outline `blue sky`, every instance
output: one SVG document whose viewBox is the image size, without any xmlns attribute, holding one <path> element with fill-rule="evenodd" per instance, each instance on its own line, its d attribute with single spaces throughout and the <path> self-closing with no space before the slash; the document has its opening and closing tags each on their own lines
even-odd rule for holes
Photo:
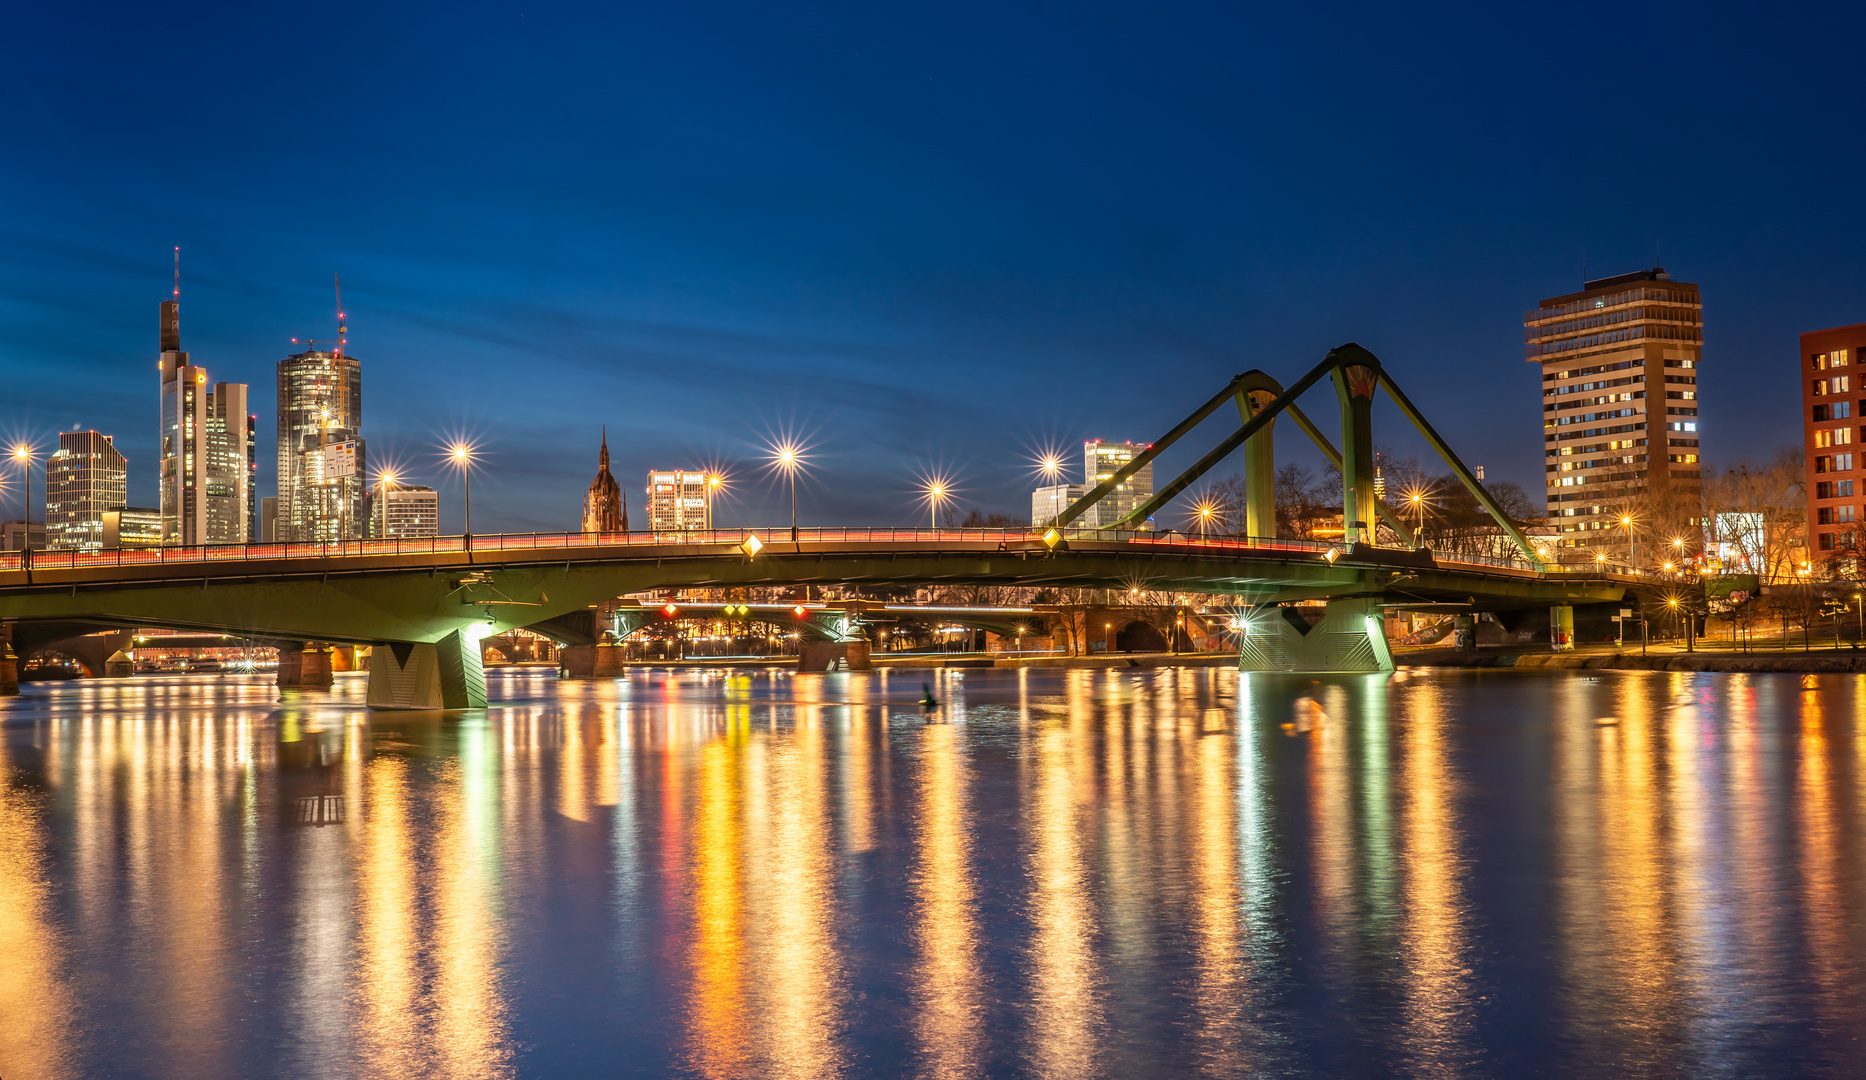
<svg viewBox="0 0 1866 1080">
<path fill-rule="evenodd" d="M 1236 372 L 1258 366 L 1289 379 L 1350 339 L 1377 352 L 1468 460 L 1540 494 L 1539 382 L 1521 354 L 1521 311 L 1594 277 L 1664 264 L 1705 289 L 1704 452 L 1716 461 L 1767 453 L 1798 436 L 1797 332 L 1866 320 L 1862 173 L 1858 8 L 1402 7 L 1040 4 L 478 6 L 474 5 L 41 5 L 12 12 L 0 52 L 0 435 L 49 441 L 72 424 L 110 431 L 131 459 L 131 499 L 154 500 L 156 304 L 168 293 L 170 249 L 183 247 L 183 343 L 216 379 L 252 383 L 269 488 L 274 366 L 298 338 L 334 330 L 331 274 L 342 273 L 373 458 L 443 487 L 453 530 L 458 499 L 433 450 L 455 432 L 471 432 L 488 452 L 475 486 L 476 531 L 572 528 L 603 425 L 632 507 L 647 468 L 723 463 L 736 478 L 721 524 L 778 522 L 789 508 L 757 464 L 767 436 L 795 431 L 816 448 L 801 500 L 806 523 L 916 522 L 913 476 L 937 468 L 956 475 L 965 505 L 1027 513 L 1032 446 L 1157 436 Z M 1159 471 L 1161 481 L 1225 434 L 1218 420 Z M 1420 451 L 1388 410 L 1378 441 Z"/>
</svg>

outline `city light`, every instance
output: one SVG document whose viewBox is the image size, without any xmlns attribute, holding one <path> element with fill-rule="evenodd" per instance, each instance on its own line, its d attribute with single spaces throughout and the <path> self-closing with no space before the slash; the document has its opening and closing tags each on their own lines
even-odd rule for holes
<svg viewBox="0 0 1866 1080">
<path fill-rule="evenodd" d="M 930 527 L 937 529 L 939 525 L 938 518 L 939 513 L 946 503 L 952 500 L 956 490 L 952 478 L 937 472 L 919 476 L 919 501 L 926 505 L 929 511 Z"/>
<path fill-rule="evenodd" d="M 470 512 L 470 478 L 478 447 L 464 441 L 455 441 L 446 450 L 446 455 L 450 463 L 460 470 L 464 484 L 463 507 L 463 537 L 471 537 Z"/>
<path fill-rule="evenodd" d="M 1033 461 L 1033 470 L 1051 485 L 1060 482 L 1063 477 L 1066 460 L 1061 450 L 1046 446 L 1036 451 L 1036 455 Z"/>
<path fill-rule="evenodd" d="M 1211 522 L 1216 519 L 1222 508 L 1220 504 L 1207 495 L 1199 499 L 1191 508 L 1191 513 L 1202 537 L 1208 535 Z"/>
<path fill-rule="evenodd" d="M 767 444 L 769 467 L 776 471 L 786 479 L 789 486 L 791 506 L 791 540 L 795 543 L 798 537 L 796 484 L 799 473 L 806 470 L 808 462 L 808 447 L 789 436 Z"/>
</svg>

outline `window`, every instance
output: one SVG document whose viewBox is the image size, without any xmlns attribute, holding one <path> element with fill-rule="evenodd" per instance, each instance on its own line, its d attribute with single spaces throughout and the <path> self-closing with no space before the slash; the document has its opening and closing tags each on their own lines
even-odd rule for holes
<svg viewBox="0 0 1866 1080">
<path fill-rule="evenodd" d="M 1827 448 L 1832 446 L 1832 432 L 1827 429 L 1822 429 L 1814 432 L 1814 446 L 1817 448 Z"/>
<path fill-rule="evenodd" d="M 1838 368 L 1847 366 L 1849 362 L 1849 351 L 1843 349 L 1833 351 L 1827 354 L 1828 359 L 1827 366 L 1831 368 Z"/>
<path fill-rule="evenodd" d="M 1835 507 L 1819 507 L 1817 510 L 1817 524 L 1830 525 L 1835 523 L 1834 516 Z"/>
<path fill-rule="evenodd" d="M 1811 411 L 1811 417 L 1814 422 L 1823 422 L 1830 419 L 1829 405 L 1814 405 Z"/>
<path fill-rule="evenodd" d="M 1852 439 L 1852 427 L 1842 427 L 1833 429 L 1833 443 L 1836 445 L 1846 445 L 1851 443 Z"/>
<path fill-rule="evenodd" d="M 1833 471 L 1838 472 L 1851 471 L 1853 468 L 1853 456 L 1850 452 L 1846 454 L 1836 454 L 1833 458 Z"/>
<path fill-rule="evenodd" d="M 1832 458 L 1829 456 L 1817 456 L 1815 459 L 1815 472 L 1818 474 L 1826 473 L 1832 471 Z"/>
<path fill-rule="evenodd" d="M 1851 504 L 1834 507 L 1836 523 L 1850 523 L 1854 521 L 1855 507 Z"/>
<path fill-rule="evenodd" d="M 1848 391 L 1849 387 L 1849 376 L 1836 376 L 1829 380 L 1829 386 L 1832 393 L 1840 393 Z"/>
<path fill-rule="evenodd" d="M 1821 533 L 1818 537 L 1818 550 L 1829 551 L 1834 550 L 1835 546 L 1833 533 Z"/>
<path fill-rule="evenodd" d="M 1830 481 L 1824 481 L 1816 483 L 1816 499 L 1827 499 L 1835 497 L 1834 492 L 1834 484 Z"/>
<path fill-rule="evenodd" d="M 1835 497 L 1851 497 L 1854 493 L 1854 482 L 1851 480 L 1835 481 Z"/>
<path fill-rule="evenodd" d="M 1827 380 L 1815 380 L 1811 382 L 1812 392 L 1812 396 L 1818 397 L 1827 395 Z"/>
</svg>

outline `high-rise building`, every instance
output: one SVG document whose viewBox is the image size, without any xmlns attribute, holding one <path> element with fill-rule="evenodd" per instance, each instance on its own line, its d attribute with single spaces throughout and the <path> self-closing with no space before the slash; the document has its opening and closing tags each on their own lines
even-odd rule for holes
<svg viewBox="0 0 1866 1080">
<path fill-rule="evenodd" d="M 160 509 L 120 506 L 104 511 L 102 523 L 102 549 L 107 550 L 162 547 L 162 518 Z"/>
<path fill-rule="evenodd" d="M 649 528 L 656 532 L 700 531 L 709 527 L 709 489 L 705 472 L 649 470 L 647 482 Z"/>
<path fill-rule="evenodd" d="M 1702 342 L 1702 305 L 1698 285 L 1673 281 L 1662 267 L 1583 283 L 1584 290 L 1547 299 L 1524 316 L 1525 360 L 1541 365 L 1548 515 L 1562 546 L 1599 548 L 1623 559 L 1631 541 L 1689 534 L 1695 548 L 1702 523 L 1697 384 Z"/>
<path fill-rule="evenodd" d="M 430 487 L 418 485 L 400 485 L 385 483 L 370 495 L 370 538 L 377 539 L 438 536 L 439 530 L 438 493 Z"/>
<path fill-rule="evenodd" d="M 1140 468 L 1112 492 L 1090 509 L 1075 525 L 1085 528 L 1111 528 L 1153 497 L 1154 491 L 1152 464 L 1148 463 Z M 1089 440 L 1084 443 L 1085 466 L 1084 485 L 1091 488 L 1107 481 L 1138 454 L 1148 449 L 1148 444 Z M 1136 522 L 1128 528 L 1145 528 L 1144 523 Z"/>
<path fill-rule="evenodd" d="M 104 513 L 125 503 L 127 488 L 127 461 L 114 446 L 113 437 L 91 430 L 59 433 L 60 447 L 46 464 L 46 521 L 49 544 L 53 548 L 97 551 L 103 548 Z"/>
<path fill-rule="evenodd" d="M 583 508 L 582 532 L 595 534 L 624 532 L 628 530 L 626 499 L 611 471 L 605 429 L 600 450 L 598 474 L 588 488 Z"/>
<path fill-rule="evenodd" d="M 1859 445 L 1866 433 L 1859 425 L 1866 385 L 1856 388 L 1851 383 L 1861 380 L 1860 362 L 1866 345 L 1866 324 L 1802 333 L 1799 339 L 1807 477 L 1809 555 L 1815 559 L 1831 559 L 1842 552 L 1855 559 L 1862 528 L 1862 503 L 1866 503 L 1866 486 L 1861 486 L 1865 447 Z"/>
<path fill-rule="evenodd" d="M 1032 494 L 1030 522 L 1033 527 L 1040 529 L 1052 522 L 1069 506 L 1082 497 L 1090 489 L 1082 484 L 1061 484 L 1036 488 Z"/>
<path fill-rule="evenodd" d="M 178 299 L 160 304 L 160 500 L 165 544 L 190 545 L 249 542 L 252 536 L 255 432 L 257 419 L 247 412 L 247 384 L 217 383 L 209 390 L 207 370 L 190 363 L 189 354 L 180 349 Z"/>
<path fill-rule="evenodd" d="M 366 500 L 367 461 L 365 440 L 360 436 L 362 392 L 360 362 L 339 348 L 331 351 L 309 350 L 286 357 L 277 366 L 278 445 L 277 541 L 307 542 L 362 538 L 368 524 Z"/>
</svg>

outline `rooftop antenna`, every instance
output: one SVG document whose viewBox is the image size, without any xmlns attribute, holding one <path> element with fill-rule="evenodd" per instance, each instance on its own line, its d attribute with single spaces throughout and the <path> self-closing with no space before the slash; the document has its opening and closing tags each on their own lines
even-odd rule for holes
<svg viewBox="0 0 1866 1080">
<path fill-rule="evenodd" d="M 175 302 L 179 303 L 179 246 L 174 247 L 174 279 L 173 298 Z"/>
<path fill-rule="evenodd" d="M 347 330 L 343 308 L 341 301 L 341 290 L 340 275 L 334 274 L 339 336 L 336 353 L 340 357 L 344 354 L 344 350 L 347 343 Z"/>
</svg>

